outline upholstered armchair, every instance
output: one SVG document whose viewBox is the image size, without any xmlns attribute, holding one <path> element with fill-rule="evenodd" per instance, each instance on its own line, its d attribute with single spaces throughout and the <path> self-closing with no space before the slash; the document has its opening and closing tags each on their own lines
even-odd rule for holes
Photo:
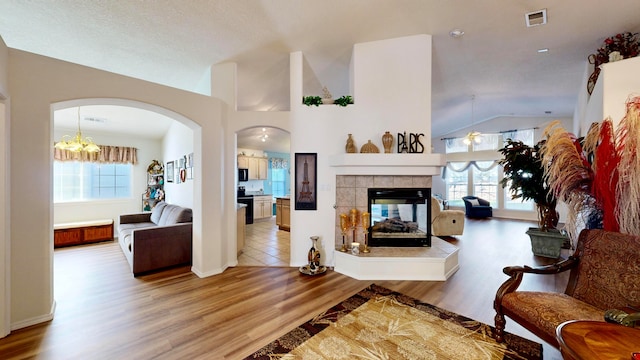
<svg viewBox="0 0 640 360">
<path fill-rule="evenodd" d="M 494 303 L 495 315 L 495 337 L 498 342 L 504 341 L 505 316 L 512 319 L 545 341 L 557 348 L 556 329 L 561 323 L 571 320 L 586 320 L 605 321 L 605 311 L 618 309 L 629 313 L 639 311 L 640 303 L 640 237 L 636 236 L 601 230 L 584 230 L 580 233 L 575 253 L 567 259 L 552 265 L 537 267 L 519 266 L 507 267 L 502 271 L 511 277 L 498 289 Z M 517 290 L 525 274 L 553 275 L 569 270 L 569 281 L 564 293 L 524 291 Z"/>
<path fill-rule="evenodd" d="M 480 198 L 475 196 L 466 196 L 462 198 L 464 202 L 465 206 L 465 210 L 466 216 L 476 218 L 481 218 L 492 217 L 492 208 L 489 201 Z"/>
<path fill-rule="evenodd" d="M 464 212 L 459 210 L 443 210 L 443 204 L 439 200 L 432 196 L 431 199 L 431 227 L 432 235 L 437 236 L 445 236 L 462 235 L 464 228 Z"/>
</svg>

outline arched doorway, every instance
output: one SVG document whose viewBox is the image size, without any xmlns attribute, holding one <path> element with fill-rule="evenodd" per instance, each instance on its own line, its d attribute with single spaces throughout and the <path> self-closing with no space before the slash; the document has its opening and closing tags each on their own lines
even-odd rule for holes
<svg viewBox="0 0 640 360">
<path fill-rule="evenodd" d="M 239 161 L 238 168 L 245 165 L 240 165 L 240 160 L 257 159 L 266 162 L 267 166 L 266 177 L 250 175 L 248 179 L 241 179 L 237 175 L 238 202 L 248 204 L 259 204 L 259 206 L 251 205 L 246 208 L 248 214 L 245 219 L 246 223 L 244 234 L 240 231 L 237 237 L 245 237 L 243 242 L 240 238 L 237 244 L 242 244 L 238 252 L 238 266 L 290 266 L 290 238 L 288 229 L 281 227 L 277 222 L 278 216 L 275 204 L 276 198 L 283 198 L 290 194 L 291 185 L 290 166 L 291 162 L 290 149 L 290 135 L 287 131 L 271 126 L 255 126 L 240 130 L 236 133 L 237 137 L 237 146 L 236 151 Z M 249 175 L 255 170 L 247 168 Z"/>
<path fill-rule="evenodd" d="M 80 122 L 83 136 L 92 136 L 97 144 L 120 146 L 130 146 L 138 148 L 138 163 L 131 172 L 131 193 L 129 198 L 101 201 L 61 203 L 51 203 L 53 218 L 53 223 L 92 220 L 84 217 L 113 219 L 116 227 L 119 214 L 142 212 L 142 195 L 146 189 L 147 182 L 146 173 L 147 165 L 153 160 L 165 162 L 176 160 L 181 156 L 193 153 L 195 158 L 201 159 L 201 150 L 196 146 L 199 126 L 188 118 L 161 107 L 129 100 L 117 99 L 82 99 L 51 104 L 52 136 L 52 143 L 58 141 L 63 134 L 68 134 L 69 130 L 75 130 Z M 200 204 L 194 200 L 194 189 L 201 185 L 197 178 L 173 189 L 165 188 L 167 201 L 190 207 L 195 211 L 200 211 Z M 202 250 L 194 246 L 194 254 Z M 49 183 L 53 184 L 53 177 Z"/>
</svg>

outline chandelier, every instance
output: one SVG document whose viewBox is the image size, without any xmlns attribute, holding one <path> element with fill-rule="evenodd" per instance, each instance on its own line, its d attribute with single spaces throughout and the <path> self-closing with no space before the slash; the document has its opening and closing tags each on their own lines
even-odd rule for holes
<svg viewBox="0 0 640 360">
<path fill-rule="evenodd" d="M 63 150 L 67 150 L 73 152 L 82 152 L 82 151 L 91 153 L 100 152 L 100 148 L 96 145 L 90 137 L 83 138 L 80 127 L 80 107 L 78 107 L 78 129 L 76 133 L 75 137 L 68 135 L 64 135 L 60 141 L 55 144 L 55 148 Z"/>
<path fill-rule="evenodd" d="M 463 142 L 465 145 L 469 145 L 473 143 L 475 144 L 479 144 L 482 140 L 481 133 L 477 131 L 472 130 L 463 138 Z M 473 127 L 474 123 L 474 109 L 475 95 L 471 95 L 471 127 Z"/>
</svg>

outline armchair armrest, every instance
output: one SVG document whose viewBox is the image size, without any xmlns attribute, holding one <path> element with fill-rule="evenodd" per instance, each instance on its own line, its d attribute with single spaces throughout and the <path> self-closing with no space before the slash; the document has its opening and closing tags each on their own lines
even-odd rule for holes
<svg viewBox="0 0 640 360">
<path fill-rule="evenodd" d="M 550 265 L 536 267 L 524 266 L 514 266 L 506 267 L 502 270 L 505 274 L 511 276 L 498 289 L 494 303 L 494 307 L 498 312 L 502 302 L 502 298 L 505 294 L 513 292 L 518 288 L 521 283 L 525 273 L 549 275 L 547 274 L 557 274 L 571 269 L 577 266 L 579 262 L 578 258 L 572 256 L 567 259 Z"/>
<path fill-rule="evenodd" d="M 120 215 L 119 220 L 119 224 L 131 223 L 150 222 L 151 213 L 137 213 L 133 214 L 128 214 Z"/>
</svg>

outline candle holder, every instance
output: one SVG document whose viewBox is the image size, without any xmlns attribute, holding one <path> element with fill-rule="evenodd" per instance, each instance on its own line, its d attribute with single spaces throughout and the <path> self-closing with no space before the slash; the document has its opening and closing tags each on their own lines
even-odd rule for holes
<svg viewBox="0 0 640 360">
<path fill-rule="evenodd" d="M 356 230 L 359 222 L 358 211 L 356 208 L 354 208 L 350 210 L 350 224 L 352 231 L 352 242 L 357 242 Z"/>
<path fill-rule="evenodd" d="M 368 232 L 370 220 L 370 214 L 367 212 L 363 212 L 362 215 L 362 224 L 364 240 L 364 243 L 362 252 L 365 253 L 369 253 L 370 251 L 368 247 Z"/>
<path fill-rule="evenodd" d="M 348 216 L 346 214 L 342 213 L 341 215 L 340 213 L 340 225 L 342 237 L 342 246 L 340 250 L 342 252 L 347 252 L 348 250 L 346 246 L 345 239 L 347 231 L 350 227 L 349 220 Z"/>
</svg>

